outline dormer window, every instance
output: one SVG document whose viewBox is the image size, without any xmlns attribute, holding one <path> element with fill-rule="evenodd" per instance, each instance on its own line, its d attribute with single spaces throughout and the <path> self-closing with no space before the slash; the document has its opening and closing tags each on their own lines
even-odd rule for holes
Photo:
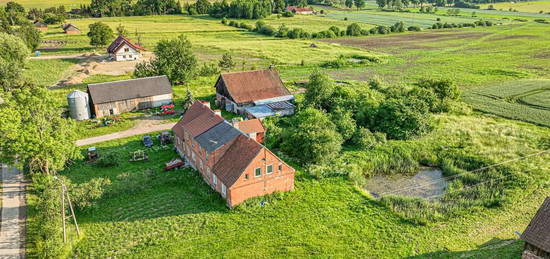
<svg viewBox="0 0 550 259">
<path fill-rule="evenodd" d="M 124 50 L 125 52 L 129 52 L 129 48 L 125 48 Z"/>
</svg>

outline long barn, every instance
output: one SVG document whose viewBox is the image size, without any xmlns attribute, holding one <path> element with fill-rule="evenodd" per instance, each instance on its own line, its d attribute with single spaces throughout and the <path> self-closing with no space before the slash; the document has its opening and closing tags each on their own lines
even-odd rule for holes
<svg viewBox="0 0 550 259">
<path fill-rule="evenodd" d="M 159 107 L 166 104 L 172 103 L 173 94 L 170 82 L 166 76 L 157 76 L 151 77 L 134 79 L 93 84 L 88 84 L 88 93 L 90 97 L 91 109 L 92 114 L 97 118 L 138 110 L 146 109 L 155 107 Z"/>
</svg>

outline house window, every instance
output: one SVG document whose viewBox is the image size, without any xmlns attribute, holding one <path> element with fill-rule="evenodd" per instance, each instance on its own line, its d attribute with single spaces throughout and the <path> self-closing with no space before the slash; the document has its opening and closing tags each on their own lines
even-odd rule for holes
<svg viewBox="0 0 550 259">
<path fill-rule="evenodd" d="M 226 191 L 227 193 L 226 187 L 222 182 L 221 187 L 221 189 L 222 197 L 224 197 L 225 199 L 226 195 Z"/>
<path fill-rule="evenodd" d="M 126 57 L 126 55 L 123 55 L 124 60 Z"/>
<path fill-rule="evenodd" d="M 209 180 L 211 177 L 211 173 L 210 168 L 207 167 L 207 179 Z"/>
<path fill-rule="evenodd" d="M 195 158 L 195 154 L 196 153 L 192 152 L 192 159 L 194 163 L 196 159 Z"/>
<path fill-rule="evenodd" d="M 279 173 L 280 172 L 282 172 L 282 164 L 281 162 L 278 166 Z"/>
<path fill-rule="evenodd" d="M 261 175 L 261 168 L 255 168 L 255 177 L 260 177 Z"/>
<path fill-rule="evenodd" d="M 125 52 L 129 52 L 129 48 L 125 48 Z M 131 56 L 130 55 L 130 57 L 131 57 Z"/>
<path fill-rule="evenodd" d="M 129 55 L 129 58 L 132 58 L 132 55 Z"/>
<path fill-rule="evenodd" d="M 245 180 L 248 180 L 249 178 L 249 174 L 245 174 Z"/>
<path fill-rule="evenodd" d="M 273 173 L 273 165 L 267 165 L 266 170 L 266 174 L 269 174 Z"/>
<path fill-rule="evenodd" d="M 209 157 L 209 156 L 208 152 L 204 152 L 206 153 L 205 159 L 206 157 L 206 161 L 208 161 Z"/>
<path fill-rule="evenodd" d="M 203 162 L 199 160 L 199 167 L 202 172 L 203 169 Z"/>
<path fill-rule="evenodd" d="M 213 187 L 216 187 L 217 183 L 217 177 L 214 173 L 213 175 L 213 184 L 212 182 Z"/>
</svg>

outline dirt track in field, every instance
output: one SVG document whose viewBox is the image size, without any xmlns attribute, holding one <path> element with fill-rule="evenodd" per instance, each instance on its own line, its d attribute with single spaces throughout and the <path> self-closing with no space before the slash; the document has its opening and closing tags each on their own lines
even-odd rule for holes
<svg viewBox="0 0 550 259">
<path fill-rule="evenodd" d="M 476 32 L 456 32 L 438 31 L 436 32 L 429 32 L 411 33 L 378 37 L 350 38 L 346 38 L 330 40 L 324 40 L 325 42 L 334 43 L 368 49 L 386 49 L 389 47 L 398 47 L 401 49 L 433 49 L 437 47 L 424 45 L 422 44 L 444 41 L 448 41 L 466 39 L 478 39 L 491 34 L 490 33 Z"/>
</svg>

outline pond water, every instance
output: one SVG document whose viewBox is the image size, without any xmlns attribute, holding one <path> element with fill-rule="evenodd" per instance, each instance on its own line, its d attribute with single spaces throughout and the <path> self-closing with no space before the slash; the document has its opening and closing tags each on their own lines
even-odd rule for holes
<svg viewBox="0 0 550 259">
<path fill-rule="evenodd" d="M 426 198 L 439 195 L 444 193 L 447 186 L 447 182 L 444 178 L 441 170 L 437 168 L 422 168 L 415 176 L 403 175 L 393 175 L 389 176 L 385 175 L 377 175 L 367 180 L 367 184 L 363 187 L 375 197 L 378 198 L 382 195 L 387 194 L 415 197 Z"/>
</svg>

